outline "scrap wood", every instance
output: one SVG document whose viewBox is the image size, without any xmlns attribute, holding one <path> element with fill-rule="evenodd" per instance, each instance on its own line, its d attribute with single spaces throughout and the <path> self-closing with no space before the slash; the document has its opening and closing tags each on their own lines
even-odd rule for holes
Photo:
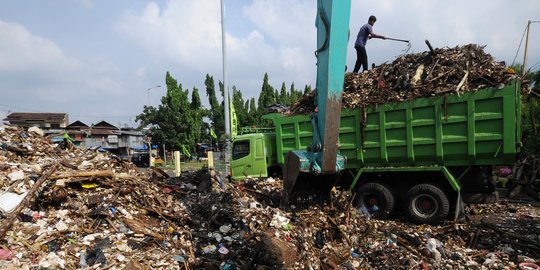
<svg viewBox="0 0 540 270">
<path fill-rule="evenodd" d="M 87 178 L 97 177 L 112 178 L 116 175 L 110 170 L 99 170 L 95 171 L 71 171 L 55 173 L 55 174 L 51 176 L 51 179 L 72 178 L 74 178 L 89 177 Z"/>
<path fill-rule="evenodd" d="M 529 239 L 515 233 L 509 232 L 510 231 L 505 231 L 500 228 L 495 224 L 485 221 L 485 219 L 481 219 L 481 224 L 493 230 L 499 234 L 504 235 L 505 235 L 510 239 L 516 239 L 523 242 L 533 245 L 535 249 L 540 249 L 540 242 Z"/>
<path fill-rule="evenodd" d="M 399 243 L 399 244 L 410 252 L 418 257 L 421 257 L 421 254 L 409 245 L 407 241 L 403 238 L 398 236 L 397 239 L 397 243 Z"/>
<path fill-rule="evenodd" d="M 164 237 L 148 228 L 142 223 L 134 219 L 124 218 L 123 217 L 123 221 L 128 225 L 128 227 L 136 233 L 142 234 L 153 237 L 154 238 L 161 241 L 164 240 Z"/>
<path fill-rule="evenodd" d="M 2 223 L 0 226 L 0 238 L 4 237 L 6 233 L 11 227 L 16 218 L 18 217 L 21 211 L 29 205 L 36 196 L 38 192 L 43 185 L 50 177 L 54 173 L 58 166 L 58 163 L 56 163 L 51 167 L 40 177 L 29 191 L 23 200 L 19 204 L 12 212 L 8 214 L 7 218 Z"/>
<path fill-rule="evenodd" d="M 331 222 L 339 231 L 342 236 L 346 241 L 349 246 L 353 246 L 352 245 L 350 238 L 347 235 L 347 234 L 339 225 L 332 217 L 328 217 L 328 218 Z"/>
</svg>

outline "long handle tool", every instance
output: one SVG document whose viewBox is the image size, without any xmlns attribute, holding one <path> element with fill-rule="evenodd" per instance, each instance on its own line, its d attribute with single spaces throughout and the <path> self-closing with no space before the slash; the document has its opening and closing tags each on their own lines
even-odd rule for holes
<svg viewBox="0 0 540 270">
<path fill-rule="evenodd" d="M 386 40 L 398 41 L 407 43 L 411 42 L 408 40 L 398 39 L 386 37 Z"/>
</svg>

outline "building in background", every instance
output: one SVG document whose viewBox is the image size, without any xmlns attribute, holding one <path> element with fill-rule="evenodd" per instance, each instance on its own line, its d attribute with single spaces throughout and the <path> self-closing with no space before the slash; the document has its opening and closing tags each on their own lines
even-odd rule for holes
<svg viewBox="0 0 540 270">
<path fill-rule="evenodd" d="M 120 157 L 130 160 L 133 153 L 138 149 L 145 148 L 144 136 L 142 132 L 133 128 L 119 128 L 105 121 L 94 124 L 90 126 L 80 121 L 76 121 L 69 124 L 69 118 L 67 113 L 34 113 L 16 112 L 9 114 L 4 120 L 8 125 L 27 129 L 30 127 L 38 127 L 44 131 L 45 136 L 49 136 L 53 142 L 59 142 L 64 139 L 63 135 L 68 134 L 73 140 L 75 145 L 79 147 L 93 148 L 110 152 Z"/>
<path fill-rule="evenodd" d="M 38 127 L 43 130 L 45 135 L 48 135 L 58 133 L 63 133 L 65 129 L 69 123 L 69 118 L 67 113 L 40 113 L 18 112 L 14 112 L 9 114 L 2 120 L 11 126 L 21 127 L 27 129 L 30 127 Z"/>
</svg>

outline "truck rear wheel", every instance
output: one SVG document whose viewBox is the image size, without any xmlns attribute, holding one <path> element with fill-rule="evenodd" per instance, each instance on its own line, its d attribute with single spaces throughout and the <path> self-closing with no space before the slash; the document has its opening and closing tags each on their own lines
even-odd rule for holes
<svg viewBox="0 0 540 270">
<path fill-rule="evenodd" d="M 407 205 L 406 212 L 410 220 L 416 223 L 436 224 L 444 221 L 449 213 L 450 207 L 449 201 L 445 193 L 439 188 L 430 184 L 421 184 L 414 186 L 406 193 L 405 198 Z"/>
<path fill-rule="evenodd" d="M 388 217 L 394 209 L 395 199 L 393 193 L 390 188 L 380 183 L 371 182 L 363 185 L 358 189 L 357 194 L 357 201 L 358 199 L 357 207 L 360 208 L 365 207 L 368 212 L 375 218 L 380 219 L 384 219 Z"/>
</svg>

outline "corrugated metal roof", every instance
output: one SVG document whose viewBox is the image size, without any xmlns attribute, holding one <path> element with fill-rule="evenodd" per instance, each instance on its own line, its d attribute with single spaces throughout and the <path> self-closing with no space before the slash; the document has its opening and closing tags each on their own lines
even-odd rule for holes
<svg viewBox="0 0 540 270">
<path fill-rule="evenodd" d="M 59 123 L 64 122 L 67 117 L 67 113 L 33 113 L 19 112 L 15 112 L 10 114 L 2 121 L 36 121 L 53 122 L 57 122 Z"/>
</svg>

